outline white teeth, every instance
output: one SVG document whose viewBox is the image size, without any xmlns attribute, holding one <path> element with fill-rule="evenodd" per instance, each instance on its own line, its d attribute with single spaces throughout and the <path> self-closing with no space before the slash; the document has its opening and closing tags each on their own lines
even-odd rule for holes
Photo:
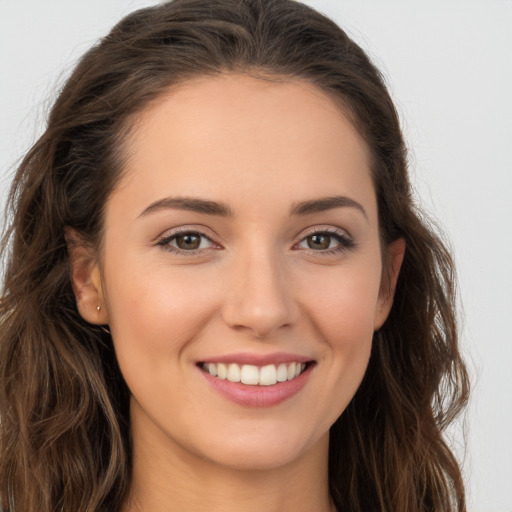
<svg viewBox="0 0 512 512">
<path fill-rule="evenodd" d="M 235 383 L 240 382 L 241 378 L 241 372 L 240 368 L 238 364 L 232 363 L 233 364 L 229 364 L 227 371 L 227 380 L 228 380 Z"/>
<path fill-rule="evenodd" d="M 275 365 L 271 364 L 263 367 L 260 370 L 259 384 L 267 386 L 271 385 L 275 385 L 277 382 L 277 371 Z"/>
<path fill-rule="evenodd" d="M 211 375 L 219 378 L 223 380 L 228 380 L 235 383 L 241 382 L 242 384 L 249 385 L 271 386 L 281 382 L 285 382 L 296 378 L 306 369 L 306 363 L 293 362 L 291 363 L 282 363 L 277 366 L 273 364 L 260 367 L 248 364 L 241 366 L 235 363 L 226 364 L 220 363 L 204 363 L 202 366 L 204 370 Z"/>
<path fill-rule="evenodd" d="M 241 371 L 241 382 L 244 384 L 253 385 L 257 385 L 259 381 L 258 370 L 257 366 L 249 365 L 243 365 Z"/>
<path fill-rule="evenodd" d="M 280 382 L 284 382 L 289 379 L 288 378 L 288 374 L 287 365 L 285 364 L 280 364 L 277 369 L 277 381 Z"/>
<path fill-rule="evenodd" d="M 220 363 L 217 365 L 217 375 L 220 379 L 225 380 L 227 377 L 227 368 L 225 364 Z"/>
</svg>

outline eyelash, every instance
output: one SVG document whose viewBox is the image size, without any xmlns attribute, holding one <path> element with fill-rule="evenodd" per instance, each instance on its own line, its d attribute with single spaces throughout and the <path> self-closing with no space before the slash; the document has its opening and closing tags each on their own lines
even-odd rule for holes
<svg viewBox="0 0 512 512">
<path fill-rule="evenodd" d="M 159 246 L 163 249 L 174 254 L 186 256 L 193 256 L 198 254 L 199 252 L 207 250 L 212 249 L 210 246 L 208 249 L 184 250 L 176 247 L 171 246 L 170 243 L 178 238 L 179 236 L 188 235 L 196 236 L 207 240 L 212 244 L 217 245 L 211 238 L 204 234 L 198 231 L 191 229 L 181 229 L 176 231 L 169 235 L 163 237 L 157 242 L 157 246 Z"/>
<path fill-rule="evenodd" d="M 310 237 L 317 235 L 324 235 L 335 239 L 338 244 L 336 247 L 324 250 L 304 249 L 311 254 L 325 256 L 335 255 L 355 248 L 355 242 L 346 232 L 331 228 L 315 229 L 305 234 L 298 243 L 293 246 L 295 247 L 304 242 Z"/>
<path fill-rule="evenodd" d="M 353 249 L 356 245 L 353 239 L 343 231 L 330 228 L 316 229 L 306 234 L 293 246 L 295 248 L 305 241 L 310 237 L 317 235 L 324 235 L 335 239 L 339 245 L 333 248 L 324 250 L 304 249 L 311 254 L 325 256 L 329 256 Z M 208 241 L 214 245 L 218 245 L 209 237 L 201 232 L 189 229 L 181 229 L 161 238 L 156 245 L 167 251 L 177 255 L 190 256 L 195 256 L 201 252 L 211 250 L 212 246 L 205 249 L 185 250 L 169 245 L 180 236 L 187 235 L 197 236 Z"/>
</svg>

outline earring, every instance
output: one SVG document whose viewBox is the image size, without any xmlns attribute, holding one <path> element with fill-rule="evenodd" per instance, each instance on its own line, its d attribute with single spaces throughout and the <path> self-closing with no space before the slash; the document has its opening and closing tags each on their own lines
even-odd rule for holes
<svg viewBox="0 0 512 512">
<path fill-rule="evenodd" d="M 101 309 L 101 307 L 99 304 L 96 308 L 99 313 Z"/>
</svg>

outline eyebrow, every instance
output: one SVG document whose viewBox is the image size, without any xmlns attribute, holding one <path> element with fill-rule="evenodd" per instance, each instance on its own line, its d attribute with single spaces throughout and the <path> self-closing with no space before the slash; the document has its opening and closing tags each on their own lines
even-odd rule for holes
<svg viewBox="0 0 512 512">
<path fill-rule="evenodd" d="M 363 206 L 355 200 L 345 196 L 333 196 L 318 199 L 300 202 L 294 205 L 292 209 L 292 215 L 308 215 L 342 207 L 348 207 L 355 208 L 361 212 L 367 220 L 367 214 Z"/>
<path fill-rule="evenodd" d="M 155 212 L 167 209 L 176 209 L 196 212 L 211 215 L 230 217 L 234 216 L 232 209 L 225 203 L 191 197 L 167 197 L 154 202 L 147 207 L 138 217 L 143 217 Z M 304 201 L 294 204 L 291 210 L 291 215 L 303 216 L 343 207 L 352 207 L 358 210 L 367 218 L 366 212 L 362 205 L 356 201 L 346 196 L 333 196 L 312 200 Z"/>
<path fill-rule="evenodd" d="M 230 207 L 224 203 L 212 201 L 189 197 L 168 197 L 157 201 L 148 206 L 138 217 L 143 217 L 155 212 L 166 209 L 176 209 L 190 211 L 212 215 L 224 216 L 226 217 L 234 215 Z"/>
</svg>

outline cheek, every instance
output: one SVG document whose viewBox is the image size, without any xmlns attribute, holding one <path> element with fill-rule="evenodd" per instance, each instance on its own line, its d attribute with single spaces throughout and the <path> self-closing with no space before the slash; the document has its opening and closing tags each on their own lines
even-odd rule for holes
<svg viewBox="0 0 512 512">
<path fill-rule="evenodd" d="M 168 267 L 159 264 L 151 266 L 117 260 L 119 264 L 106 273 L 107 289 L 116 291 L 107 295 L 110 328 L 115 342 L 120 364 L 136 361 L 142 366 L 144 360 L 154 370 L 166 361 L 159 356 L 179 354 L 215 311 L 215 287 L 206 285 L 204 277 L 182 269 L 177 272 Z M 141 268 L 145 270 L 131 275 L 128 280 L 122 267 Z"/>
<path fill-rule="evenodd" d="M 308 304 L 307 308 L 311 313 L 311 317 L 324 337 L 333 347 L 345 345 L 348 350 L 352 344 L 356 349 L 359 344 L 372 339 L 380 286 L 380 265 L 363 262 L 356 265 L 349 265 L 333 269 L 332 273 L 317 275 L 315 279 L 315 290 L 313 294 L 310 287 L 305 287 L 302 293 Z"/>
<path fill-rule="evenodd" d="M 329 419 L 334 420 L 349 403 L 363 379 L 371 353 L 374 329 L 374 322 L 380 286 L 380 268 L 378 259 L 372 263 L 352 265 L 334 269 L 331 276 L 317 277 L 314 297 L 310 292 L 309 300 L 309 310 L 313 328 L 323 342 L 325 349 L 323 353 L 325 367 L 331 370 L 325 374 L 327 388 L 332 390 L 326 405 L 328 409 L 333 411 L 333 416 Z"/>
<path fill-rule="evenodd" d="M 354 396 L 365 374 L 372 349 L 374 319 L 380 284 L 380 268 L 377 261 L 377 265 L 359 264 L 340 266 L 322 274 L 319 272 L 315 277 L 315 292 L 305 285 L 303 289 L 303 318 L 308 319 L 311 337 L 321 340 L 323 347 L 318 365 L 321 382 L 321 392 L 316 393 L 311 418 L 323 418 L 315 430 L 318 434 L 328 429 L 346 408 Z"/>
</svg>

